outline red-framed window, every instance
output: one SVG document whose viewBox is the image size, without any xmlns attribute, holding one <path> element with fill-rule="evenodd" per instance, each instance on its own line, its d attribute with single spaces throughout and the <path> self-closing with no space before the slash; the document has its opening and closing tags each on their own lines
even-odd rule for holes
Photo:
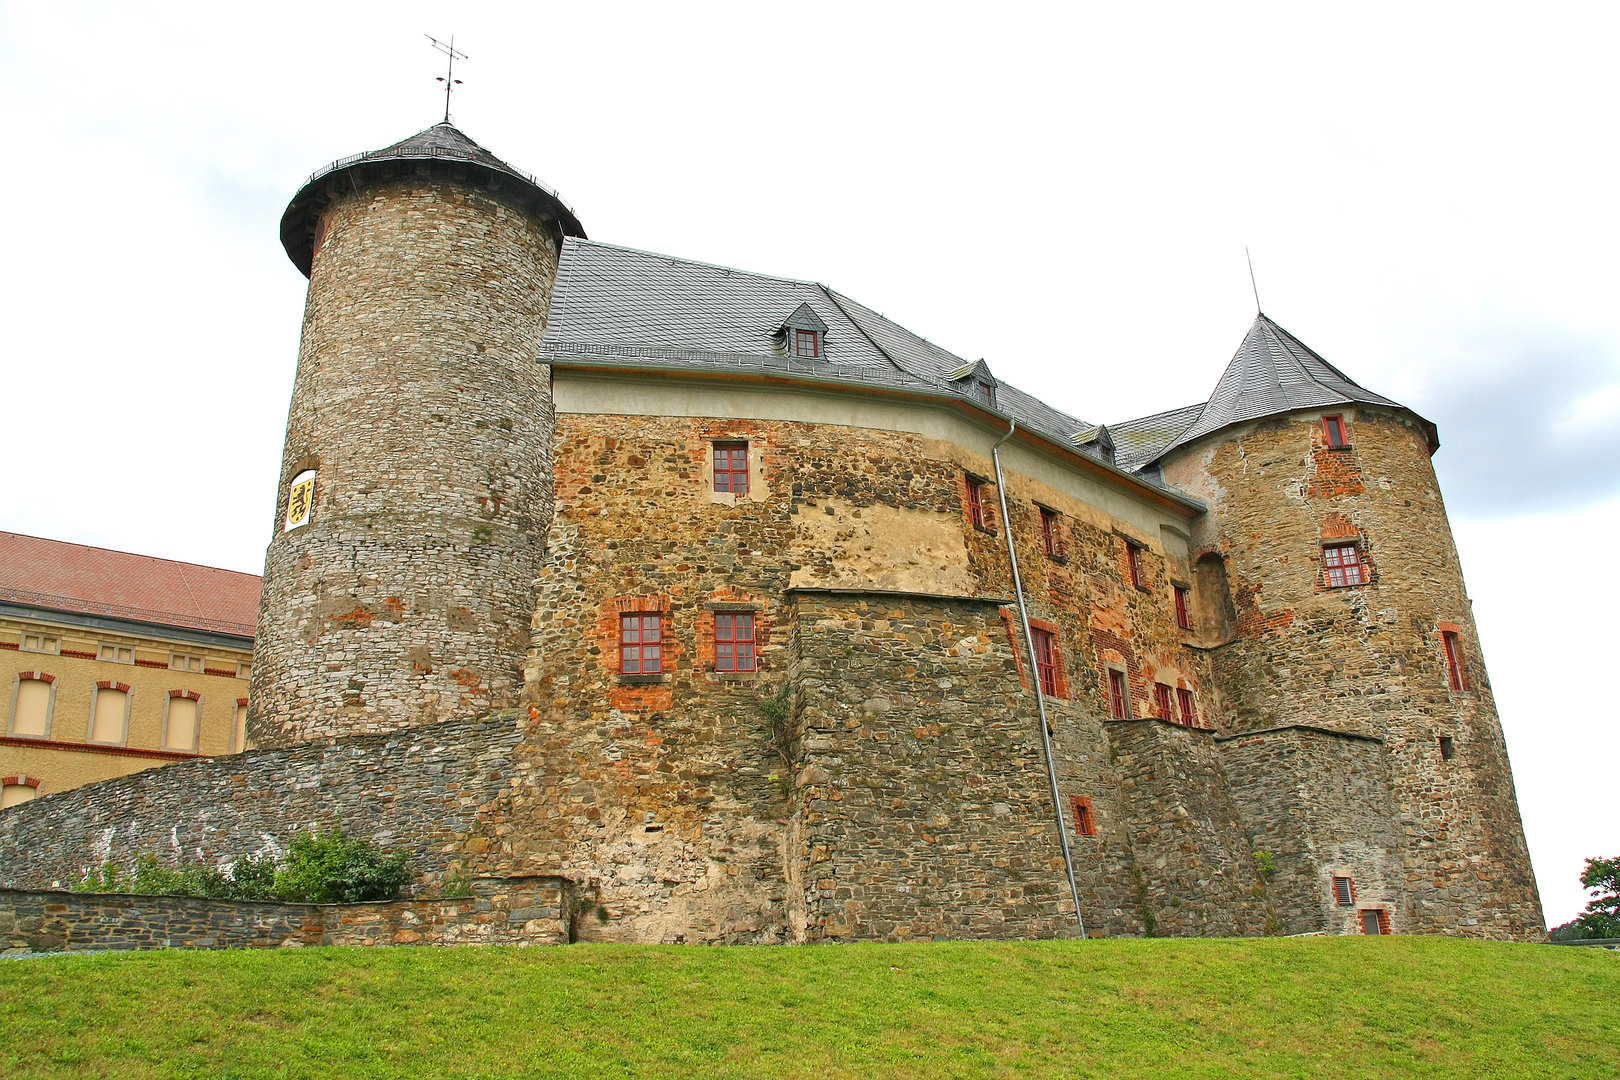
<svg viewBox="0 0 1620 1080">
<path fill-rule="evenodd" d="M 1031 628 L 1037 670 L 1043 694 L 1050 696 L 1062 696 L 1062 684 L 1060 677 L 1062 658 L 1056 636 L 1053 632 L 1039 628 Z"/>
<path fill-rule="evenodd" d="M 1386 935 L 1391 933 L 1388 912 L 1383 909 L 1362 909 L 1359 914 L 1362 930 L 1365 935 Z"/>
<path fill-rule="evenodd" d="M 1331 588 L 1364 584 L 1366 580 L 1364 565 L 1360 559 L 1356 543 L 1324 545 L 1323 550 L 1323 562 L 1328 584 Z"/>
<path fill-rule="evenodd" d="M 1185 587 L 1178 585 L 1173 585 L 1175 611 L 1177 624 L 1181 628 L 1189 630 L 1193 628 L 1190 616 L 1189 599 L 1189 590 Z"/>
<path fill-rule="evenodd" d="M 625 674 L 656 674 L 662 672 L 661 626 L 662 614 L 656 613 L 622 613 L 620 621 L 620 673 Z"/>
<path fill-rule="evenodd" d="M 1140 549 L 1137 545 L 1127 542 L 1126 547 L 1129 572 L 1132 585 L 1138 588 L 1143 588 L 1143 575 L 1142 571 Z"/>
<path fill-rule="evenodd" d="M 1344 423 L 1342 417 L 1337 415 L 1324 417 L 1324 434 L 1328 447 L 1341 448 L 1347 445 Z"/>
<path fill-rule="evenodd" d="M 1336 902 L 1340 907 L 1349 907 L 1355 904 L 1355 894 L 1352 879 L 1348 877 L 1340 877 L 1336 876 L 1333 880 L 1333 890 Z"/>
<path fill-rule="evenodd" d="M 717 671 L 751 672 L 757 669 L 755 642 L 755 615 L 750 612 L 718 612 L 715 616 L 715 662 Z"/>
<path fill-rule="evenodd" d="M 1173 722 L 1175 718 L 1172 705 L 1171 688 L 1163 684 L 1155 683 L 1155 691 L 1160 717 L 1165 720 Z"/>
<path fill-rule="evenodd" d="M 1038 506 L 1042 535 L 1043 552 L 1050 557 L 1057 557 L 1059 553 L 1060 535 L 1059 516 L 1057 512 L 1043 506 Z"/>
<path fill-rule="evenodd" d="M 1448 680 L 1451 690 L 1462 691 L 1467 689 L 1466 672 L 1460 642 L 1460 635 L 1453 631 L 1443 631 L 1442 636 L 1448 669 Z"/>
<path fill-rule="evenodd" d="M 795 355 L 799 357 L 816 358 L 821 355 L 819 331 L 798 329 L 795 332 Z"/>
<path fill-rule="evenodd" d="M 1194 694 L 1187 688 L 1178 688 L 1177 693 L 1180 710 L 1180 718 L 1182 723 L 1190 727 L 1196 727 L 1198 722 Z"/>
<path fill-rule="evenodd" d="M 1070 796 L 1072 811 L 1074 815 L 1077 834 L 1085 836 L 1093 836 L 1097 834 L 1093 804 L 1090 797 Z"/>
<path fill-rule="evenodd" d="M 714 491 L 719 492 L 728 492 L 739 495 L 745 494 L 749 491 L 748 442 L 714 442 Z"/>
<path fill-rule="evenodd" d="M 970 523 L 976 528 L 989 530 L 990 526 L 984 503 L 985 483 L 972 475 L 966 475 L 967 501 Z"/>
<path fill-rule="evenodd" d="M 1116 719 L 1127 719 L 1127 698 L 1125 673 L 1111 668 L 1108 672 L 1110 696 L 1110 708 L 1112 717 Z"/>
</svg>

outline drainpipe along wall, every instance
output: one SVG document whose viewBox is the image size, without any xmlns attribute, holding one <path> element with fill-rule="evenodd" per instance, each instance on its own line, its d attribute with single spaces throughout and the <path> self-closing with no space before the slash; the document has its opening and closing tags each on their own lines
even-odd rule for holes
<svg viewBox="0 0 1620 1080">
<path fill-rule="evenodd" d="M 1043 750 L 1065 866 L 1081 938 L 1086 936 L 1065 817 L 1062 808 L 1043 687 L 1036 658 L 1013 535 L 1012 520 L 1009 516 L 1005 484 L 998 449 L 1016 433 L 1016 420 L 1010 420 L 1010 429 L 991 448 L 1003 524 L 1024 641 L 1030 663 L 1029 667 L 1037 701 Z"/>
</svg>

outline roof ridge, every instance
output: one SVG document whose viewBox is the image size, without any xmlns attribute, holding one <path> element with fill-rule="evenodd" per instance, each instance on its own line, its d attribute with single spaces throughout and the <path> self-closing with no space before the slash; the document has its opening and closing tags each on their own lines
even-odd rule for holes
<svg viewBox="0 0 1620 1080">
<path fill-rule="evenodd" d="M 93 545 L 44 537 L 7 530 L 0 530 L 0 537 L 12 537 L 92 551 L 97 551 L 172 564 L 178 566 L 188 566 L 247 577 L 262 578 L 258 574 L 205 564 Z"/>
<path fill-rule="evenodd" d="M 821 288 L 826 292 L 826 287 L 815 281 L 743 269 L 722 264 L 670 255 L 666 253 L 582 237 L 577 239 L 579 244 L 612 249 L 663 260 L 769 280 Z"/>
</svg>

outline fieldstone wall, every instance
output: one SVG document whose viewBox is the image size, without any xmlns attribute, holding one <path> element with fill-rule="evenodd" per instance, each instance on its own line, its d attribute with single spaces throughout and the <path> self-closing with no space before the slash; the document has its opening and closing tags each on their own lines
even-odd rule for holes
<svg viewBox="0 0 1620 1080">
<path fill-rule="evenodd" d="M 458 899 L 414 900 L 342 905 L 289 904 L 274 902 L 0 889 L 0 937 L 8 954 L 167 949 L 265 948 L 331 945 L 451 945 L 474 944 L 537 945 L 565 944 L 570 940 L 570 908 L 567 883 L 552 879 L 472 882 L 474 897 Z"/>
<path fill-rule="evenodd" d="M 548 367 L 535 363 L 556 273 L 557 247 L 549 227 L 508 201 L 452 178 L 425 175 L 338 193 L 319 226 L 264 583 L 250 695 L 249 734 L 257 746 L 269 746 L 403 728 L 513 705 L 519 697 L 539 550 L 551 512 L 552 411 Z M 283 529 L 290 480 L 304 469 L 318 470 L 310 524 L 289 532 Z"/>
<path fill-rule="evenodd" d="M 1368 407 L 1344 411 L 1349 446 L 1325 446 L 1320 411 L 1262 420 L 1186 448 L 1165 464 L 1165 479 L 1210 504 L 1192 539 L 1196 554 L 1217 554 L 1224 560 L 1235 612 L 1235 640 L 1213 652 L 1218 720 L 1224 734 L 1303 725 L 1380 737 L 1400 842 L 1401 879 L 1396 885 L 1408 931 L 1525 939 L 1541 936 L 1544 924 L 1497 714 L 1456 552 L 1425 439 L 1408 414 Z M 1328 541 L 1355 543 L 1371 574 L 1368 584 L 1331 588 L 1322 569 L 1322 545 Z M 1441 624 L 1458 628 L 1468 677 L 1464 690 L 1449 687 Z M 1449 760 L 1441 753 L 1441 737 L 1451 738 L 1455 753 Z M 1288 812 L 1286 803 L 1261 815 L 1262 822 Z M 1308 921 L 1319 908 L 1314 902 L 1297 916 Z"/>
<path fill-rule="evenodd" d="M 795 630 L 799 708 L 796 727 L 802 762 L 795 780 L 803 816 L 802 843 L 810 940 L 846 938 L 908 940 L 1068 936 L 1077 932 L 1042 752 L 1035 702 L 1023 686 L 996 606 L 874 596 L 846 597 L 799 594 Z"/>
<path fill-rule="evenodd" d="M 370 838 L 384 849 L 408 852 L 420 887 L 432 888 L 477 829 L 481 808 L 495 801 L 522 773 L 523 765 L 512 756 L 520 737 L 516 716 L 445 723 L 389 735 L 366 736 L 343 742 L 190 760 L 53 795 L 0 812 L 0 886 L 39 890 L 68 886 L 88 869 L 111 860 L 130 866 L 137 854 L 150 853 L 165 862 L 229 863 L 246 854 L 285 849 L 295 831 L 339 825 L 349 834 Z"/>
<path fill-rule="evenodd" d="M 1267 888 L 1284 933 L 1361 933 L 1357 910 L 1375 907 L 1389 912 L 1392 931 L 1403 932 L 1413 921 L 1412 899 L 1404 895 L 1398 808 L 1393 804 L 1382 745 L 1378 739 L 1301 726 L 1222 737 L 1218 743 L 1233 798 L 1254 846 L 1271 854 L 1275 869 Z M 1341 906 L 1333 893 L 1334 877 L 1349 877 L 1354 884 L 1354 903 Z"/>
<path fill-rule="evenodd" d="M 1156 719 L 1114 721 L 1107 724 L 1126 810 L 1126 824 L 1137 871 L 1140 903 L 1151 914 L 1152 933 L 1158 936 L 1247 936 L 1276 932 L 1265 888 L 1242 820 L 1232 802 L 1212 733 Z"/>
</svg>

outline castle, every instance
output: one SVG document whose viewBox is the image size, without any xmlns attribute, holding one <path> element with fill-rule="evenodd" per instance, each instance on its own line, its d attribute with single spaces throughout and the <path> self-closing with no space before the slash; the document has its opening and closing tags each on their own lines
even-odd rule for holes
<svg viewBox="0 0 1620 1080">
<path fill-rule="evenodd" d="M 180 857 L 228 860 L 330 820 L 412 854 L 419 896 L 470 878 L 486 893 L 544 880 L 566 897 L 573 938 L 652 942 L 779 942 L 1154 934 L 1441 933 L 1528 940 L 1544 930 L 1503 739 L 1431 457 L 1440 443 L 1433 423 L 1358 384 L 1260 314 L 1206 402 L 1124 423 L 1099 425 L 1068 416 L 829 288 L 593 242 L 560 196 L 443 123 L 386 149 L 341 160 L 309 178 L 282 217 L 282 245 L 310 284 L 252 663 L 247 754 L 189 761 L 51 796 L 0 815 L 3 884 L 38 888 L 144 844 Z"/>
</svg>

